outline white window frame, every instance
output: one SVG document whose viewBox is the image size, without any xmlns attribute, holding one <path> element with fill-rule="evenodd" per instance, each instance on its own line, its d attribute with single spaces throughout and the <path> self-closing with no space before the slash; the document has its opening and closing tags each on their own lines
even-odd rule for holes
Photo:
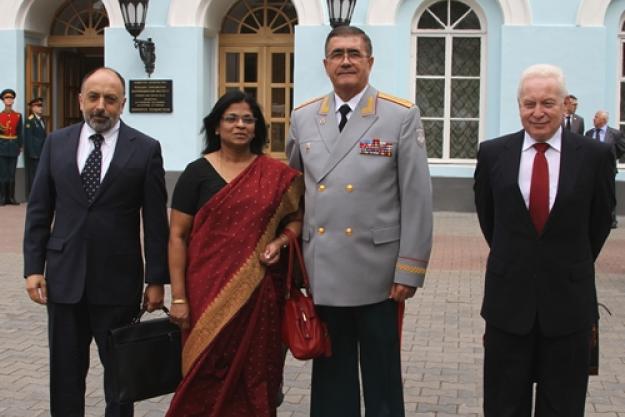
<svg viewBox="0 0 625 417">
<path fill-rule="evenodd" d="M 417 61 L 417 37 L 445 37 L 445 43 L 444 108 L 443 123 L 443 158 L 428 158 L 429 162 L 434 164 L 439 163 L 450 164 L 448 163 L 474 165 L 477 159 L 468 159 L 450 158 L 450 129 L 452 120 L 475 120 L 479 122 L 478 133 L 478 145 L 484 140 L 486 101 L 486 95 L 487 39 L 486 20 L 482 10 L 474 0 L 454 0 L 465 4 L 476 14 L 480 22 L 481 30 L 456 30 L 452 28 L 438 29 L 418 29 L 419 20 L 429 7 L 442 0 L 432 0 L 423 3 L 415 13 L 411 29 L 411 47 L 410 58 L 411 66 L 410 89 L 411 95 L 416 101 Z M 451 76 L 452 54 L 452 44 L 454 36 L 463 37 L 475 37 L 480 38 L 480 77 Z M 479 118 L 451 118 L 451 83 L 452 79 L 480 79 Z M 432 79 L 439 79 L 441 76 L 431 76 Z M 428 118 L 428 120 L 438 120 L 441 118 Z M 420 78 L 429 79 L 428 75 Z"/>
<path fill-rule="evenodd" d="M 621 120 L 620 116 L 621 114 L 621 106 L 625 106 L 625 103 L 621 103 L 621 96 L 623 87 L 623 83 L 625 83 L 625 55 L 624 51 L 625 45 L 625 30 L 623 30 L 623 25 L 625 25 L 625 15 L 619 20 L 618 41 L 618 46 L 619 50 L 618 53 L 619 58 L 617 62 L 617 88 L 615 89 L 616 93 L 616 108 L 614 114 L 615 115 L 614 119 L 616 127 L 619 130 L 625 126 L 625 120 Z M 625 163 L 622 163 L 617 160 L 618 168 L 622 169 L 625 168 Z"/>
</svg>

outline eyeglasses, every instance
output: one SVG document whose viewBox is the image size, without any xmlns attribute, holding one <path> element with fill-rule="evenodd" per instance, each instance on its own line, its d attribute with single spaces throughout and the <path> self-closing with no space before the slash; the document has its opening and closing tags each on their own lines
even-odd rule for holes
<svg viewBox="0 0 625 417">
<path fill-rule="evenodd" d="M 357 61 L 368 57 L 364 53 L 357 49 L 334 49 L 327 55 L 327 59 L 334 61 L 343 61 L 345 55 L 349 61 Z"/>
<path fill-rule="evenodd" d="M 230 114 L 223 116 L 222 119 L 224 122 L 233 124 L 242 121 L 242 123 L 246 125 L 250 125 L 255 124 L 257 120 L 255 117 L 246 115 L 245 116 L 241 116 L 236 114 Z"/>
</svg>

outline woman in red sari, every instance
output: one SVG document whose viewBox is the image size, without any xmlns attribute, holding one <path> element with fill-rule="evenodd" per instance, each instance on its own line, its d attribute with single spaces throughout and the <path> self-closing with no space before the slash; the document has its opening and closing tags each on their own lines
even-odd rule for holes
<svg viewBox="0 0 625 417">
<path fill-rule="evenodd" d="M 201 158 L 189 164 L 178 180 L 173 194 L 170 226 L 169 259 L 172 292 L 171 319 L 185 329 L 182 364 L 183 378 L 172 400 L 167 417 L 268 417 L 275 416 L 283 368 L 283 350 L 280 335 L 280 326 L 284 296 L 285 273 L 279 266 L 280 249 L 289 242 L 282 232 L 286 226 L 298 234 L 302 228 L 298 209 L 303 190 L 303 181 L 299 173 L 282 163 L 261 154 L 267 135 L 264 118 L 255 100 L 241 91 L 234 91 L 222 96 L 204 121 L 206 147 Z"/>
</svg>

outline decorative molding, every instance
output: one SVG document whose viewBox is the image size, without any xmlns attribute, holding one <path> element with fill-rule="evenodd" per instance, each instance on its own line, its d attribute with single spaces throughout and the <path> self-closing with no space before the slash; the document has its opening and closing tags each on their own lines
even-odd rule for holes
<svg viewBox="0 0 625 417">
<path fill-rule="evenodd" d="M 576 24 L 579 26 L 603 26 L 607 10 L 611 0 L 581 0 L 578 10 Z"/>
<path fill-rule="evenodd" d="M 218 33 L 220 29 L 223 18 L 235 2 L 232 0 L 171 0 L 169 11 L 168 24 L 171 26 L 184 26 L 203 27 L 208 29 L 209 33 Z M 291 0 L 297 12 L 298 18 L 298 25 L 308 26 L 324 24 L 324 10 L 320 0 Z"/>
<path fill-rule="evenodd" d="M 395 25 L 397 13 L 403 0 L 370 0 L 367 16 L 367 24 L 372 25 Z M 498 0 L 504 19 L 504 25 L 530 25 L 532 20 L 531 11 L 529 0 Z M 609 2 L 609 0 L 584 0 L 589 3 L 596 1 L 605 1 Z"/>
</svg>

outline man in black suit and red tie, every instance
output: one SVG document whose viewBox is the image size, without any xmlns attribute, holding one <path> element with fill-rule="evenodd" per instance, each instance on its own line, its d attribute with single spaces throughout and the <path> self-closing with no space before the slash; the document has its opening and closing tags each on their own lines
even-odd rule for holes
<svg viewBox="0 0 625 417">
<path fill-rule="evenodd" d="M 139 310 L 144 280 L 147 284 L 142 301 L 149 311 L 163 304 L 163 284 L 169 282 L 167 259 L 168 226 L 166 204 L 167 199 L 160 145 L 157 141 L 126 125 L 119 119 L 125 104 L 125 83 L 120 74 L 110 68 L 100 68 L 85 76 L 78 101 L 85 121 L 54 132 L 45 141 L 27 208 L 24 242 L 24 261 L 27 293 L 34 302 L 47 305 L 50 355 L 50 386 L 51 416 L 84 416 L 85 379 L 89 366 L 89 346 L 94 338 L 104 370 L 105 417 L 129 417 L 133 415 L 133 405 L 116 402 L 108 368 L 107 334 L 109 329 L 128 324 Z M 141 241 L 141 219 L 143 226 L 143 251 Z"/>
<path fill-rule="evenodd" d="M 490 248 L 486 269 L 484 298 L 481 313 L 486 322 L 484 372 L 484 417 L 529 417 L 532 413 L 533 386 L 535 381 L 535 415 L 542 417 L 583 417 L 588 378 L 591 327 L 598 317 L 594 270 L 594 263 L 610 231 L 612 209 L 615 205 L 614 186 L 614 157 L 608 145 L 575 134 L 560 127 L 566 90 L 562 70 L 551 65 L 536 65 L 526 69 L 521 78 L 518 91 L 518 102 L 523 131 L 481 143 L 475 175 L 475 202 L 481 229 Z"/>
</svg>

